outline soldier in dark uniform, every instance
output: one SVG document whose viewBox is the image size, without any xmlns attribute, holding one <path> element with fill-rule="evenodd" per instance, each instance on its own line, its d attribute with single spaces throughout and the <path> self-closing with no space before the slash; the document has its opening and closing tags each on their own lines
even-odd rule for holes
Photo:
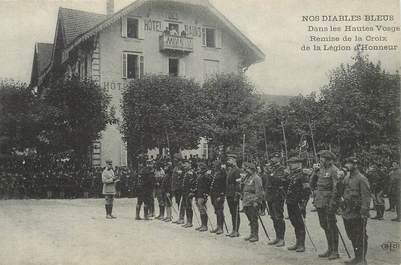
<svg viewBox="0 0 401 265">
<path fill-rule="evenodd" d="M 192 170 L 191 165 L 189 161 L 187 161 L 183 163 L 183 171 L 182 186 L 183 196 L 181 205 L 185 211 L 186 217 L 186 223 L 182 226 L 185 228 L 189 228 L 193 226 L 193 216 L 192 201 L 195 195 L 196 185 L 196 177 L 197 179 L 195 172 Z"/>
<path fill-rule="evenodd" d="M 376 216 L 370 219 L 379 220 L 383 220 L 384 210 L 385 210 L 384 199 L 385 179 L 384 174 L 380 169 L 380 163 L 372 163 L 366 173 L 371 189 L 371 191 L 373 198 L 374 207 L 376 211 Z"/>
<path fill-rule="evenodd" d="M 396 218 L 393 218 L 392 221 L 401 222 L 401 173 L 401 169 L 398 163 L 397 162 L 393 162 L 392 168 L 390 174 L 390 181 L 389 194 L 392 199 L 393 203 L 396 210 L 396 214 L 397 214 Z"/>
<path fill-rule="evenodd" d="M 173 196 L 174 196 L 176 204 L 177 204 L 179 212 L 178 220 L 177 220 L 172 223 L 179 224 L 184 224 L 184 220 L 185 212 L 183 207 L 182 206 L 182 178 L 183 174 L 182 169 L 182 164 L 178 156 L 174 156 L 174 167 L 172 171 L 171 186 L 171 191 Z"/>
<path fill-rule="evenodd" d="M 284 238 L 285 232 L 285 224 L 283 211 L 284 211 L 285 192 L 284 189 L 286 178 L 284 170 L 285 169 L 281 164 L 281 160 L 279 155 L 275 154 L 271 160 L 272 166 L 272 170 L 270 174 L 265 178 L 265 197 L 271 218 L 272 220 L 276 235 L 276 239 L 274 241 L 267 243 L 270 245 L 275 245 L 278 247 L 283 247 L 285 244 Z"/>
<path fill-rule="evenodd" d="M 308 202 L 310 194 L 309 180 L 308 175 L 304 174 L 302 167 L 302 160 L 296 157 L 292 157 L 287 162 L 289 165 L 291 172 L 287 193 L 286 201 L 289 218 L 295 230 L 296 242 L 293 246 L 289 247 L 288 250 L 294 250 L 297 252 L 305 252 L 305 226 L 303 217 L 306 218 L 306 206 Z"/>
<path fill-rule="evenodd" d="M 224 218 L 224 206 L 226 187 L 226 171 L 224 167 L 218 159 L 213 165 L 212 178 L 211 182 L 210 191 L 211 201 L 215 211 L 216 217 L 216 222 L 217 224 L 215 229 L 210 232 L 215 233 L 219 235 L 223 234 Z"/>
<path fill-rule="evenodd" d="M 201 226 L 195 229 L 198 231 L 203 232 L 208 231 L 208 222 L 207 207 L 206 205 L 208 197 L 211 179 L 210 178 L 210 173 L 207 168 L 207 166 L 205 163 L 201 162 L 198 166 L 199 169 L 197 174 L 196 189 L 195 197 L 196 199 L 196 204 L 199 211 L 201 222 Z"/>
<path fill-rule="evenodd" d="M 246 162 L 242 165 L 247 173 L 246 177 L 242 180 L 243 186 L 243 198 L 242 202 L 244 209 L 244 211 L 249 221 L 250 227 L 250 235 L 243 240 L 254 242 L 258 241 L 258 231 L 259 226 L 258 222 L 259 208 L 263 199 L 264 194 L 263 191 L 262 179 L 258 176 L 257 171 L 255 164 Z"/>
<path fill-rule="evenodd" d="M 328 250 L 324 253 L 319 255 L 319 257 L 326 258 L 331 260 L 339 258 L 338 247 L 338 228 L 336 222 L 336 218 L 335 214 L 337 210 L 337 195 L 338 173 L 338 168 L 333 165 L 333 162 L 337 157 L 331 152 L 327 150 L 323 150 L 318 153 L 320 157 L 320 165 L 315 165 L 313 174 L 317 175 L 311 179 L 317 181 L 311 183 L 311 187 L 315 190 L 315 197 L 314 204 L 317 209 L 320 225 L 325 233 L 328 246 Z"/>
<path fill-rule="evenodd" d="M 356 158 L 352 157 L 346 159 L 345 166 L 349 172 L 342 182 L 339 192 L 343 199 L 342 207 L 343 209 L 342 214 L 345 228 L 347 235 L 351 241 L 355 254 L 355 258 L 349 261 L 343 262 L 346 264 L 366 264 L 366 256 L 368 244 L 368 237 L 366 233 L 366 227 L 367 219 L 369 216 L 370 200 L 371 200 L 369 184 L 367 178 L 361 174 L 357 166 L 358 162 Z"/>
<path fill-rule="evenodd" d="M 232 229 L 233 227 L 232 233 L 227 236 L 232 237 L 238 237 L 240 236 L 239 232 L 240 222 L 239 206 L 239 202 L 241 195 L 241 191 L 240 182 L 241 178 L 240 174 L 240 170 L 237 165 L 236 160 L 236 155 L 233 154 L 229 154 L 227 164 L 228 169 L 227 178 L 226 188 L 227 188 L 226 192 L 226 196 L 231 216 L 232 224 Z"/>
<path fill-rule="evenodd" d="M 166 222 L 171 222 L 172 220 L 172 196 L 171 187 L 172 167 L 172 163 L 168 162 L 164 169 L 165 173 L 165 177 L 162 180 L 161 184 L 162 196 L 165 203 L 166 209 L 166 217 L 162 220 Z"/>
<path fill-rule="evenodd" d="M 140 164 L 138 171 L 136 189 L 137 195 L 136 216 L 135 220 L 141 220 L 140 216 L 140 212 L 142 204 L 144 204 L 144 220 L 149 220 L 151 199 L 153 195 L 154 178 L 152 165 L 150 163 L 146 164 L 142 161 Z"/>
</svg>

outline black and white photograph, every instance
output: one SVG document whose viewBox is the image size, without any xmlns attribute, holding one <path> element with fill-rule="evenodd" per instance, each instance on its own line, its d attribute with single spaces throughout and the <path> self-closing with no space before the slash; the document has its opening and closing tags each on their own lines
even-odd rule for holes
<svg viewBox="0 0 401 265">
<path fill-rule="evenodd" d="M 0 265 L 293 265 L 401 265 L 401 129 L 400 125 L 401 15 L 400 0 L 0 0 Z"/>
</svg>

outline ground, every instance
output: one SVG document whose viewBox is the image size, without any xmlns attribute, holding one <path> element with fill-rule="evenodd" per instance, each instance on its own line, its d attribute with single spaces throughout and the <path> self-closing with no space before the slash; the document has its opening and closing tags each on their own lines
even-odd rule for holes
<svg viewBox="0 0 401 265">
<path fill-rule="evenodd" d="M 341 259 L 333 261 L 318 258 L 317 253 L 325 251 L 326 245 L 322 231 L 319 226 L 316 213 L 308 211 L 307 225 L 319 252 L 315 252 L 308 238 L 306 243 L 307 249 L 305 253 L 295 253 L 282 248 L 267 246 L 267 239 L 260 228 L 260 241 L 256 243 L 247 243 L 242 239 L 249 234 L 248 223 L 244 214 L 241 214 L 241 237 L 234 239 L 215 235 L 208 232 L 202 233 L 175 225 L 158 221 L 134 221 L 135 199 L 116 199 L 113 213 L 119 218 L 112 220 L 105 219 L 103 199 L 75 200 L 0 200 L 0 265 L 76 265 L 80 264 L 91 265 L 120 265 L 131 264 L 136 265 L 147 264 L 151 265 L 208 264 L 267 264 L 330 264 L 337 265 L 348 259 L 342 245 L 340 245 Z M 368 220 L 369 245 L 368 256 L 369 264 L 400 264 L 400 248 L 390 251 L 382 248 L 382 244 L 389 241 L 400 242 L 400 223 L 390 222 L 395 213 L 387 212 L 384 221 Z M 294 243 L 294 233 L 290 223 L 287 219 L 286 246 Z M 262 216 L 270 237 L 273 238 L 273 228 L 269 216 Z M 339 226 L 349 249 L 351 245 L 346 237 L 341 218 L 338 217 Z M 229 230 L 232 224 L 226 216 Z M 208 213 L 212 214 L 211 206 Z M 196 228 L 197 223 L 195 218 L 194 223 Z M 215 225 L 215 218 L 211 219 Z"/>
</svg>

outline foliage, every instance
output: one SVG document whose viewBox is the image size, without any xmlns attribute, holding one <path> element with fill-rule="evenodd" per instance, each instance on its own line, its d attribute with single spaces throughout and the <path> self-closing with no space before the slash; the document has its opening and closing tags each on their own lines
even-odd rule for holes
<svg viewBox="0 0 401 265">
<path fill-rule="evenodd" d="M 205 129 L 207 125 L 207 113 L 205 110 L 204 97 L 200 85 L 193 80 L 189 80 L 184 78 L 164 75 L 147 75 L 140 79 L 133 80 L 123 93 L 123 98 L 121 106 L 123 119 L 121 130 L 125 140 L 128 144 L 129 153 L 137 155 L 159 146 L 159 150 L 166 147 L 170 147 L 172 155 L 182 148 L 189 149 L 197 147 L 199 143 L 200 136 L 204 135 Z"/>
<path fill-rule="evenodd" d="M 100 133 L 113 118 L 108 111 L 110 101 L 110 97 L 107 92 L 94 82 L 90 80 L 81 80 L 76 77 L 69 79 L 60 79 L 52 82 L 42 95 L 45 108 L 43 115 L 43 130 L 41 135 L 48 143 L 48 151 L 53 152 L 72 150 L 77 158 L 86 161 L 89 145 L 100 137 Z"/>
<path fill-rule="evenodd" d="M 35 94 L 34 90 L 25 84 L 11 80 L 2 80 L 0 83 L 0 134 L 2 149 L 2 153 L 9 154 L 16 150 L 23 151 L 27 148 L 35 148 L 39 142 L 38 137 L 40 129 L 40 106 L 39 101 Z"/>
</svg>

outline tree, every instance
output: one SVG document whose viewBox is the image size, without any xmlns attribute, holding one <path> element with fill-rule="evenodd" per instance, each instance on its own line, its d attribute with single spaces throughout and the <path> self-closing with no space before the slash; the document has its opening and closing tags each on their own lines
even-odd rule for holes
<svg viewBox="0 0 401 265">
<path fill-rule="evenodd" d="M 208 114 L 204 101 L 204 94 L 199 84 L 194 81 L 183 78 L 164 75 L 147 75 L 140 79 L 133 80 L 124 92 L 121 106 L 123 119 L 121 130 L 125 140 L 127 142 L 129 155 L 131 160 L 135 160 L 136 155 L 143 153 L 150 149 L 159 148 L 159 152 L 164 148 L 170 148 L 170 154 L 172 155 L 178 152 L 180 148 L 188 149 L 195 148 L 199 143 L 200 137 L 205 135 L 205 128 Z"/>
<path fill-rule="evenodd" d="M 100 133 L 106 128 L 107 123 L 111 122 L 113 118 L 108 111 L 109 104 L 111 99 L 107 92 L 94 82 L 90 80 L 81 80 L 76 77 L 69 79 L 61 79 L 53 81 L 47 89 L 43 93 L 43 102 L 45 106 L 45 110 L 43 114 L 44 125 L 42 133 L 42 137 L 48 141 L 48 151 L 53 152 L 57 152 L 71 150 L 78 161 L 87 161 L 89 148 L 92 143 L 100 137 Z"/>
<path fill-rule="evenodd" d="M 218 74 L 211 77 L 204 82 L 203 87 L 208 106 L 210 117 L 208 129 L 208 136 L 210 144 L 223 147 L 223 153 L 229 147 L 237 147 L 242 144 L 243 133 L 249 136 L 258 128 L 254 122 L 252 114 L 257 111 L 261 104 L 254 93 L 255 89 L 253 85 L 246 79 L 244 75 L 232 74 Z"/>
</svg>

